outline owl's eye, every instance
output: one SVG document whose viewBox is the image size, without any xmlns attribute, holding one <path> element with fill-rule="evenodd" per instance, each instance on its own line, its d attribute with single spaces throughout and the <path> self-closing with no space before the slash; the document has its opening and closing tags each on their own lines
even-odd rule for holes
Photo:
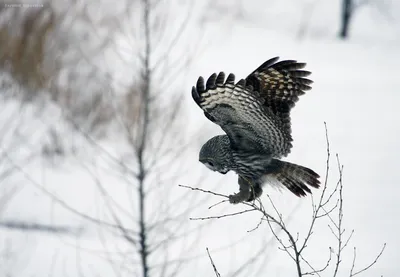
<svg viewBox="0 0 400 277">
<path fill-rule="evenodd" d="M 215 171 L 214 164 L 212 162 L 208 162 L 208 161 L 204 163 L 205 166 L 211 170 Z"/>
</svg>

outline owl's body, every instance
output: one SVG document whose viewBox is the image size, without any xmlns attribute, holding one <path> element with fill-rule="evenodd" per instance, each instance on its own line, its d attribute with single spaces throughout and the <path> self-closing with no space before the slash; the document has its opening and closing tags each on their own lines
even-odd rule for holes
<svg viewBox="0 0 400 277">
<path fill-rule="evenodd" d="M 235 203 L 252 200 L 262 194 L 261 186 L 265 183 L 283 185 L 298 196 L 302 196 L 311 190 L 306 186 L 319 187 L 318 174 L 307 168 L 278 160 L 290 153 L 292 142 L 290 122 L 290 110 L 294 105 L 300 95 L 310 88 L 311 81 L 302 77 L 308 76 L 310 72 L 299 70 L 306 65 L 295 61 L 283 61 L 276 63 L 279 58 L 273 58 L 264 63 L 246 78 L 235 83 L 235 77 L 230 73 L 226 80 L 223 72 L 211 75 L 205 85 L 203 77 L 199 78 L 196 86 L 192 90 L 192 96 L 195 101 L 203 110 L 206 117 L 218 125 L 225 131 L 227 135 L 217 136 L 205 143 L 200 152 L 199 160 L 212 170 L 225 174 L 232 169 L 239 175 L 240 192 L 230 196 L 230 202 Z"/>
</svg>

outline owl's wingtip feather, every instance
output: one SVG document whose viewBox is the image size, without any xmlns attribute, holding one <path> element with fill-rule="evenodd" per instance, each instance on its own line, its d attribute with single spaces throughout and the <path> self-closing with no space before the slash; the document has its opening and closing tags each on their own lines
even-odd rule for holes
<svg viewBox="0 0 400 277">
<path fill-rule="evenodd" d="M 199 102 L 200 97 L 194 85 L 192 88 L 192 96 L 193 100 L 197 103 Z"/>
<path fill-rule="evenodd" d="M 216 85 L 217 75 L 216 73 L 213 73 L 208 79 L 206 83 L 206 90 L 215 88 Z"/>
<path fill-rule="evenodd" d="M 205 89 L 204 78 L 201 76 L 200 76 L 197 81 L 196 86 L 196 90 L 200 92 L 200 93 L 204 91 L 205 91 Z"/>
</svg>

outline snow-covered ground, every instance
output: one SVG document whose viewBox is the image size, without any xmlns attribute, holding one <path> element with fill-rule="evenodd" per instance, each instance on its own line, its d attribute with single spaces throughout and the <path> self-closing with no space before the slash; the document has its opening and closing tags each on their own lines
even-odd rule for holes
<svg viewBox="0 0 400 277">
<path fill-rule="evenodd" d="M 399 96 L 400 24 L 374 15 L 373 9 L 364 9 L 354 18 L 349 41 L 339 41 L 336 37 L 338 5 L 329 3 L 317 4 L 309 22 L 309 27 L 301 39 L 297 36 L 302 14 L 288 4 L 294 1 L 281 1 L 281 5 L 262 6 L 266 12 L 248 5 L 247 12 L 253 15 L 250 21 L 234 21 L 219 25 L 206 33 L 207 46 L 190 69 L 184 84 L 187 89 L 187 127 L 191 133 L 202 127 L 201 141 L 195 140 L 184 160 L 192 169 L 183 172 L 172 186 L 171 193 L 179 195 L 182 191 L 178 184 L 195 185 L 193 176 L 208 175 L 200 187 L 227 194 L 237 191 L 236 176 L 231 173 L 224 176 L 205 170 L 203 165 L 196 162 L 198 150 L 207 138 L 222 131 L 206 119 L 190 97 L 190 89 L 200 75 L 207 77 L 215 71 L 233 72 L 238 77 L 244 77 L 265 60 L 275 56 L 307 62 L 307 70 L 312 71 L 313 89 L 302 97 L 292 112 L 294 147 L 287 160 L 310 167 L 324 177 L 326 154 L 324 121 L 327 123 L 332 153 L 339 153 L 341 162 L 344 166 L 344 222 L 347 230 L 355 229 L 355 233 L 344 257 L 342 276 L 347 276 L 351 266 L 352 248 L 357 247 L 357 267 L 371 263 L 385 242 L 387 247 L 380 261 L 363 276 L 397 276 L 400 223 L 396 222 L 400 215 L 400 207 L 398 201 L 400 178 L 398 167 L 400 128 Z M 55 166 L 41 160 L 28 163 L 13 178 L 12 186 L 19 186 L 17 194 L 0 215 L 2 219 L 20 219 L 76 228 L 72 235 L 51 235 L 44 233 L 27 233 L 0 229 L 0 263 L 0 276 L 112 276 L 120 268 L 130 267 L 135 261 L 129 260 L 129 246 L 109 234 L 104 234 L 97 225 L 82 218 L 64 207 L 60 199 L 76 210 L 103 220 L 108 220 L 100 189 L 93 176 L 97 177 L 120 206 L 130 210 L 132 203 L 125 190 L 126 185 L 116 173 L 105 166 L 108 157 L 85 144 L 71 131 L 70 140 L 77 139 L 82 147 L 87 147 L 88 151 L 60 162 Z M 208 246 L 222 276 L 229 276 L 250 256 L 263 249 L 266 261 L 259 272 L 250 276 L 294 276 L 295 268 L 291 260 L 270 241 L 271 235 L 266 223 L 251 233 L 246 232 L 258 225 L 259 215 L 245 214 L 230 218 L 220 219 L 204 227 L 191 248 L 182 254 L 186 257 L 195 257 L 195 262 L 183 271 L 183 275 L 214 276 L 205 251 Z M 286 217 L 290 215 L 289 228 L 302 234 L 310 220 L 310 198 L 299 200 L 286 191 L 280 192 L 266 189 Z M 335 241 L 326 225 L 322 224 L 317 230 L 306 254 L 312 262 L 322 265 L 329 255 L 328 247 Z M 45 121 L 38 119 L 26 122 L 35 116 L 18 114 L 26 126 L 35 126 L 33 130 L 25 129 L 25 135 L 37 136 L 35 147 L 40 146 L 47 125 L 57 126 L 57 109 L 51 109 Z M 210 197 L 210 202 L 196 203 L 196 209 L 188 216 L 199 217 L 237 211 L 237 207 L 219 205 L 210 211 L 207 206 L 220 200 Z M 2 125 L 9 124 L 10 112 L 18 109 L 15 102 L 2 101 Z M 108 153 L 120 153 L 123 148 L 116 141 L 103 143 Z M 113 268 L 104 249 L 122 252 Z M 12 160 L 20 164 L 29 153 L 23 149 L 23 156 L 13 150 Z M 337 174 L 333 156 L 330 185 L 334 186 Z M 149 212 L 157 212 L 159 202 L 156 196 Z M 57 200 L 40 190 L 40 185 L 56 195 Z M 190 221 L 189 228 L 195 228 L 204 222 Z M 291 19 L 284 25 L 282 15 Z M 11 143 L 2 138 L 2 147 L 6 143 Z M 261 1 L 249 1 L 255 5 Z M 9 166 L 3 158 L 2 163 Z"/>
</svg>

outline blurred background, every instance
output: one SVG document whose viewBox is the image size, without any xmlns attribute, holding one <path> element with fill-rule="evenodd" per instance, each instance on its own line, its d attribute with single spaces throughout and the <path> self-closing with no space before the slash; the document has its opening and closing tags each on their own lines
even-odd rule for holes
<svg viewBox="0 0 400 277">
<path fill-rule="evenodd" d="M 191 98 L 190 91 L 200 75 L 206 78 L 215 72 L 223 71 L 244 78 L 266 60 L 275 56 L 307 63 L 307 70 L 312 71 L 313 89 L 301 98 L 292 112 L 294 147 L 287 160 L 306 166 L 325 176 L 327 152 L 324 121 L 328 127 L 331 154 L 339 154 L 343 166 L 344 229 L 355 231 L 336 274 L 329 268 L 319 276 L 349 276 L 353 260 L 353 248 L 357 247 L 357 267 L 362 268 L 373 262 L 385 242 L 388 246 L 376 264 L 359 276 L 397 276 L 400 242 L 398 238 L 400 209 L 398 202 L 400 179 L 399 167 L 400 103 L 400 0 L 242 0 L 228 1 L 160 0 L 98 1 L 64 0 L 27 2 L 0 2 L 0 276 L 10 277 L 35 276 L 215 276 L 206 251 L 207 246 L 221 276 L 297 276 L 293 261 L 279 246 L 267 224 L 258 225 L 261 215 L 251 213 L 211 220 L 189 220 L 194 217 L 207 217 L 241 211 L 244 207 L 224 204 L 208 209 L 221 200 L 213 195 L 187 190 L 178 184 L 229 194 L 237 191 L 237 178 L 233 172 L 223 176 L 208 170 L 198 162 L 198 152 L 204 141 L 223 131 L 206 119 Z M 306 235 L 312 216 L 311 198 L 298 199 L 289 192 L 266 187 L 262 200 L 273 199 L 291 231 L 301 239 Z M 329 248 L 337 243 L 327 221 L 322 221 L 316 228 L 306 250 L 307 261 L 316 267 L 322 267 L 334 251 Z M 334 188 L 339 174 L 333 159 L 327 188 Z"/>
</svg>

